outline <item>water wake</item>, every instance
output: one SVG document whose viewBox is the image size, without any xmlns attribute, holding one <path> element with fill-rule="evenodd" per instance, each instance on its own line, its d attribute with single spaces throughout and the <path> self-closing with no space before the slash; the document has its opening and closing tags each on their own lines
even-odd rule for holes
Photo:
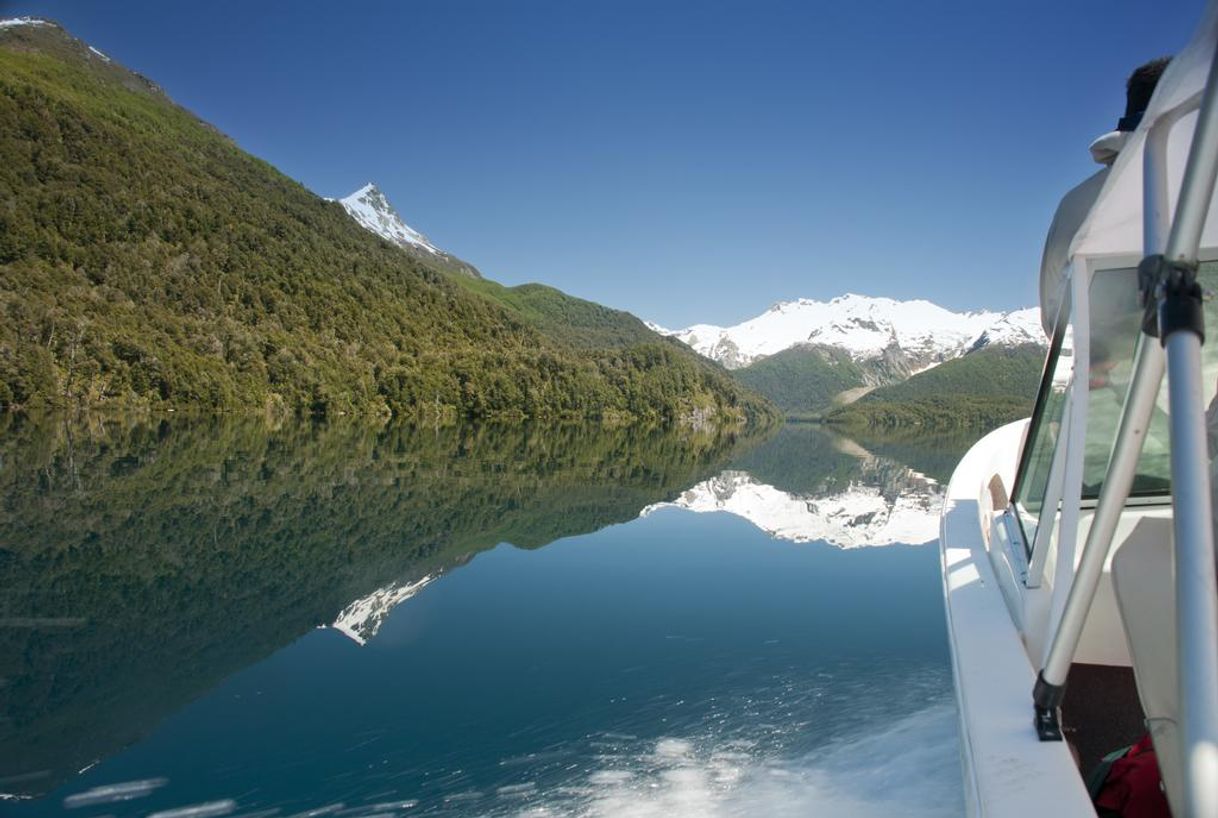
<svg viewBox="0 0 1218 818">
<path fill-rule="evenodd" d="M 508 809 L 492 810 L 493 814 L 543 818 L 562 816 L 583 818 L 734 818 L 763 815 L 777 818 L 819 816 L 936 818 L 962 814 L 955 710 L 950 703 L 932 705 L 868 735 L 832 743 L 797 760 L 778 760 L 759 757 L 757 744 L 738 740 L 716 746 L 678 738 L 659 739 L 639 753 L 603 756 L 600 767 L 587 771 L 568 786 L 537 792 L 537 799 Z"/>
</svg>

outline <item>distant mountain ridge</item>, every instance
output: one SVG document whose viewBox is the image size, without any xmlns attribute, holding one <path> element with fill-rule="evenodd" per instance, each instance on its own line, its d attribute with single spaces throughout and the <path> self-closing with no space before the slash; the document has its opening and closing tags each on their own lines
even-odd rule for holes
<svg viewBox="0 0 1218 818">
<path fill-rule="evenodd" d="M 744 385 L 766 396 L 791 416 L 814 417 L 853 402 L 874 389 L 900 384 L 943 365 L 954 370 L 958 362 L 987 350 L 1018 350 L 1023 361 L 1036 361 L 1045 343 L 1038 310 L 954 312 L 925 300 L 902 301 L 850 293 L 825 302 L 808 299 L 780 302 L 762 314 L 729 328 L 700 323 L 682 330 L 669 330 L 650 323 L 651 329 L 677 339 L 726 367 Z M 985 367 L 965 367 L 980 378 L 977 387 L 988 396 L 1021 401 L 1025 390 L 1023 382 L 1009 384 L 986 376 Z M 872 407 L 871 419 L 878 418 L 879 407 Z"/>
<path fill-rule="evenodd" d="M 911 372 L 951 359 L 990 344 L 1015 346 L 1030 343 L 1044 343 L 1038 310 L 954 312 L 922 299 L 905 301 L 849 293 L 826 302 L 804 299 L 777 303 L 761 315 L 729 327 L 701 323 L 679 330 L 667 330 L 652 323 L 653 330 L 675 337 L 729 369 L 740 369 L 773 354 L 801 345 L 822 346 L 844 350 L 856 361 L 870 361 L 886 357 L 901 359 Z"/>
</svg>

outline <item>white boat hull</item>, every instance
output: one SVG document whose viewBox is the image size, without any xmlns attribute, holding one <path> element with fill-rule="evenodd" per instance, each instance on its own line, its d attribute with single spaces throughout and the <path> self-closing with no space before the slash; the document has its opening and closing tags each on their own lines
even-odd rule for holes
<svg viewBox="0 0 1218 818">
<path fill-rule="evenodd" d="M 1020 421 L 995 430 L 975 444 L 957 466 L 948 488 L 941 522 L 940 545 L 945 605 L 960 726 L 961 748 L 967 815 L 991 818 L 1027 818 L 1031 816 L 1091 816 L 1095 813 L 1067 743 L 1039 741 L 1033 725 L 1032 691 L 1036 674 L 1004 596 L 989 549 L 1003 547 L 994 535 L 994 519 L 1002 514 L 1013 479 L 1027 421 Z"/>
</svg>

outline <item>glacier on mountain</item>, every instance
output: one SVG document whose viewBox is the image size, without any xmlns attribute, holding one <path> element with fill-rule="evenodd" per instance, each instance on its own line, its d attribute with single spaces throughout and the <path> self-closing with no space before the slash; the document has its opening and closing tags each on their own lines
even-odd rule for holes
<svg viewBox="0 0 1218 818">
<path fill-rule="evenodd" d="M 825 302 L 806 299 L 777 303 L 763 314 L 728 328 L 700 323 L 675 332 L 650 324 L 655 331 L 678 338 L 698 352 L 732 369 L 744 367 L 760 359 L 798 345 L 821 345 L 845 350 L 857 361 L 874 360 L 895 349 L 902 351 L 916 368 L 924 368 L 990 344 L 1009 345 L 1044 342 L 1038 309 L 1032 308 L 1007 312 L 984 311 L 956 313 L 925 300 L 903 301 L 849 294 Z"/>
</svg>

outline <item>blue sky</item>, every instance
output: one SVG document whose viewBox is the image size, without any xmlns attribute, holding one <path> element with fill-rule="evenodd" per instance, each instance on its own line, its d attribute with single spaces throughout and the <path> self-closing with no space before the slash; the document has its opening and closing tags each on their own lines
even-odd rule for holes
<svg viewBox="0 0 1218 818">
<path fill-rule="evenodd" d="M 1123 113 L 1124 78 L 1135 64 L 1180 49 L 1201 12 L 1201 0 L 960 2 L 519 2 L 447 0 L 432 2 L 70 2 L 0 1 L 0 16 L 38 15 L 56 18 L 75 34 L 159 83 L 178 101 L 322 196 L 341 196 L 374 179 L 411 225 L 504 284 L 539 281 L 677 328 L 694 322 L 735 323 L 787 298 L 830 298 L 847 291 L 901 298 L 924 297 L 956 309 L 1034 305 L 1041 243 L 1060 194 L 1094 170 L 1085 147 Z"/>
</svg>

